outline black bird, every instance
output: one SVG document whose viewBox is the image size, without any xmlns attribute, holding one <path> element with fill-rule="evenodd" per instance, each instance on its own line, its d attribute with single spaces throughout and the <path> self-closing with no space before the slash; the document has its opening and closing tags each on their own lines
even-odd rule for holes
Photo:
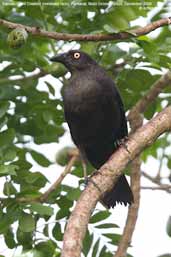
<svg viewBox="0 0 171 257">
<path fill-rule="evenodd" d="M 127 124 L 123 104 L 119 93 L 113 81 L 107 74 L 104 69 L 97 64 L 88 54 L 77 50 L 72 50 L 70 51 L 51 58 L 51 61 L 59 62 L 65 65 L 71 73 L 71 77 L 69 81 L 69 85 L 65 87 L 63 95 L 65 118 L 69 126 L 71 135 L 74 142 L 80 151 L 84 159 L 88 160 L 97 170 L 109 159 L 113 152 L 117 149 L 119 141 L 128 135 Z M 124 203 L 124 205 L 131 204 L 133 201 L 133 195 L 125 176 L 121 175 L 113 189 L 106 193 L 101 200 L 107 208 L 114 207 L 117 201 L 119 203 Z"/>
</svg>

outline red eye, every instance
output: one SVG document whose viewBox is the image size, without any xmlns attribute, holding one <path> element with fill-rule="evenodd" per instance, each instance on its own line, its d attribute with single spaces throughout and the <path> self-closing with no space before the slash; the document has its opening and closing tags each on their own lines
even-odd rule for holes
<svg viewBox="0 0 171 257">
<path fill-rule="evenodd" d="M 75 59 L 79 59 L 80 58 L 80 54 L 81 53 L 78 52 L 74 53 L 74 57 Z"/>
</svg>

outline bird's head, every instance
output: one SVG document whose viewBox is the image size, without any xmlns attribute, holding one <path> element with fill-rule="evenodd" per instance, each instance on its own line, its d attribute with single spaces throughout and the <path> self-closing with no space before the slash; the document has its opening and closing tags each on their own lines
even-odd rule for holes
<svg viewBox="0 0 171 257">
<path fill-rule="evenodd" d="M 77 50 L 71 50 L 65 53 L 61 54 L 60 54 L 51 58 L 50 60 L 54 62 L 59 62 L 65 65 L 67 69 L 71 72 L 79 70 L 82 70 L 86 69 L 92 65 L 96 64 L 96 62 L 87 54 L 81 51 Z"/>
</svg>

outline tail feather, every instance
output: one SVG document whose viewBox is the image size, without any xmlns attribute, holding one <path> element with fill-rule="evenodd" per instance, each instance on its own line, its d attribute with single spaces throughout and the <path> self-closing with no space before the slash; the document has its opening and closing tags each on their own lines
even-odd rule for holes
<svg viewBox="0 0 171 257">
<path fill-rule="evenodd" d="M 122 203 L 126 206 L 128 204 L 134 203 L 133 194 L 125 176 L 123 175 L 121 175 L 117 182 L 111 190 L 105 193 L 103 197 L 102 196 L 101 201 L 107 208 L 113 207 L 117 204 L 115 203 Z"/>
</svg>

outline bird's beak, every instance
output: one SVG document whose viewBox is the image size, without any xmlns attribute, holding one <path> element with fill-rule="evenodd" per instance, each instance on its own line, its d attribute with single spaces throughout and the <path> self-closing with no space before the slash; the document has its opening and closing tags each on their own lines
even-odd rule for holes
<svg viewBox="0 0 171 257">
<path fill-rule="evenodd" d="M 51 58 L 50 57 L 50 61 L 54 62 L 58 62 L 63 63 L 65 62 L 65 59 L 66 55 L 64 54 L 60 54 L 55 56 Z"/>
</svg>

